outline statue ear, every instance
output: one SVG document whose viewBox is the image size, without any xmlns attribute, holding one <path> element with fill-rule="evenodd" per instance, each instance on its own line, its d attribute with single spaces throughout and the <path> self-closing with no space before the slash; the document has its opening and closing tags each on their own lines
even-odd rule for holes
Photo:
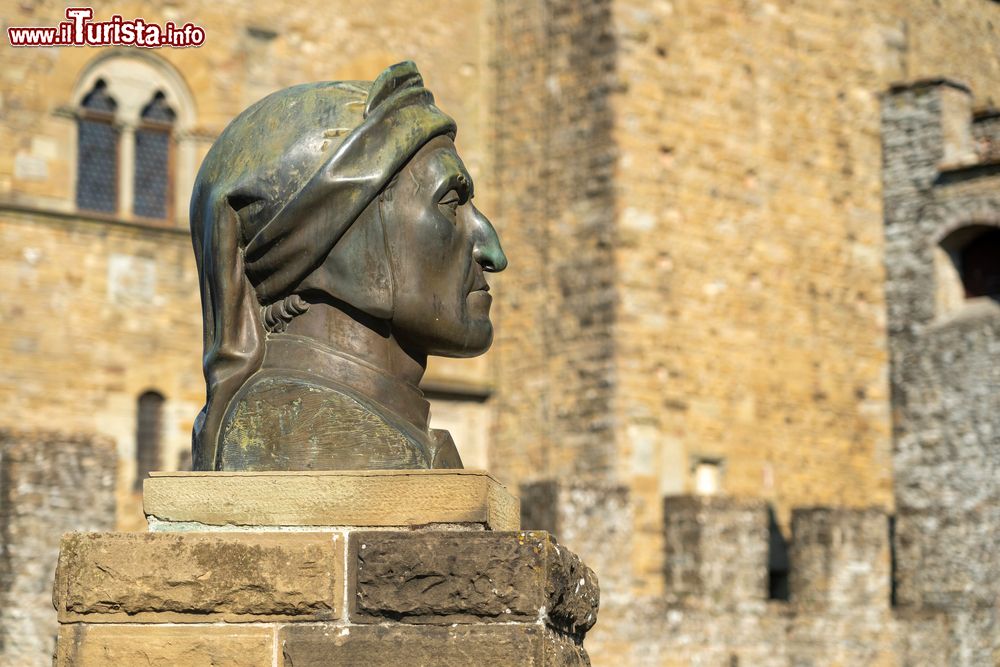
<svg viewBox="0 0 1000 667">
<path fill-rule="evenodd" d="M 377 197 L 347 230 L 328 255 L 321 268 L 304 281 L 303 285 L 313 289 L 319 289 L 378 319 L 390 320 L 394 312 L 394 288 L 390 260 L 387 254 L 381 217 L 378 212 L 379 202 Z"/>
</svg>

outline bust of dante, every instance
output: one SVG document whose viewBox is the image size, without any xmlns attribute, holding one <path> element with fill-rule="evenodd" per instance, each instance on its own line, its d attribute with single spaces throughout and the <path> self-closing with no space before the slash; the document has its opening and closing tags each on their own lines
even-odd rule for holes
<svg viewBox="0 0 1000 667">
<path fill-rule="evenodd" d="M 472 356 L 486 352 L 493 338 L 486 272 L 503 271 L 507 262 L 494 228 L 472 203 L 473 182 L 455 149 L 456 123 L 436 107 L 414 64 L 407 61 L 387 69 L 373 82 L 323 82 L 297 86 L 274 93 L 244 111 L 220 134 L 198 173 L 191 204 L 191 225 L 203 306 L 207 403 L 194 425 L 193 464 L 197 470 L 300 470 L 461 468 L 461 459 L 448 433 L 428 428 L 429 406 L 418 386 L 429 355 Z"/>
</svg>

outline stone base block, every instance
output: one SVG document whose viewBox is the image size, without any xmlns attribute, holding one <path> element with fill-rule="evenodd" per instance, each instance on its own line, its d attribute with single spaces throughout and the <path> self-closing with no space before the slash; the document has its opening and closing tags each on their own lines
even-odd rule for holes
<svg viewBox="0 0 1000 667">
<path fill-rule="evenodd" d="M 305 533 L 70 533 L 63 537 L 52 598 L 62 623 L 98 623 L 117 622 L 182 623 L 229 622 L 294 619 L 325 620 L 342 618 L 344 593 L 344 538 L 339 534 Z"/>
<path fill-rule="evenodd" d="M 403 527 L 452 527 L 507 531 L 520 529 L 520 503 L 489 473 L 473 470 L 387 470 L 369 471 L 231 473 L 203 472 L 154 473 L 144 482 L 144 509 L 151 531 L 227 529 L 231 530 L 320 529 Z"/>
<path fill-rule="evenodd" d="M 496 626 L 414 627 L 400 626 L 372 626 L 341 629 L 321 626 L 293 626 L 283 629 L 280 637 L 283 665 L 298 667 L 328 667 L 332 665 L 363 665 L 367 667 L 397 667 L 401 665 L 458 667 L 483 666 L 491 665 L 509 667 L 573 667 L 589 665 L 589 660 L 581 645 L 568 638 L 539 625 L 513 624 Z"/>
<path fill-rule="evenodd" d="M 197 532 L 68 534 L 63 540 L 53 598 L 60 622 L 56 665 L 64 667 L 141 664 L 178 666 L 195 665 L 377 665 L 589 665 L 581 641 L 597 619 L 598 589 L 595 574 L 545 532 L 454 530 L 368 530 L 333 532 Z"/>
<path fill-rule="evenodd" d="M 112 624 L 90 625 L 85 623 L 60 626 L 55 664 L 59 666 L 98 667 L 144 665 L 160 667 L 188 667 L 201 666 L 224 667 L 267 667 L 274 664 L 275 646 L 275 631 L 267 627 L 214 625 L 158 626 Z"/>
</svg>

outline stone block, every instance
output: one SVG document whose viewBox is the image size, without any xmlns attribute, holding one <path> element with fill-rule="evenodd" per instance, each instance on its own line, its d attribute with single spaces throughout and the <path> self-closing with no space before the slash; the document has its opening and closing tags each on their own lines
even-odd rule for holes
<svg viewBox="0 0 1000 667">
<path fill-rule="evenodd" d="M 341 627 L 326 625 L 296 625 L 283 628 L 280 635 L 284 667 L 326 667 L 330 665 L 365 665 L 369 667 L 395 667 L 402 665 L 445 667 L 496 666 L 582 667 L 591 664 L 582 646 L 538 623 L 479 626 L 363 626 Z"/>
<path fill-rule="evenodd" d="M 70 533 L 63 538 L 53 598 L 61 622 L 158 622 L 257 621 L 289 618 L 319 620 L 339 618 L 343 596 L 343 537 L 326 533 L 174 533 L 152 534 L 116 533 Z"/>
<path fill-rule="evenodd" d="M 455 524 L 479 526 L 494 530 L 517 530 L 519 526 L 519 502 L 493 477 L 484 471 L 466 470 L 377 470 L 366 471 L 235 473 L 201 472 L 155 473 L 144 483 L 144 509 L 152 531 L 215 526 L 237 526 L 392 527 Z"/>
<path fill-rule="evenodd" d="M 416 533 L 370 531 L 351 534 L 348 561 L 350 617 L 353 622 L 374 623 L 390 619 L 410 623 L 436 624 L 529 621 L 543 620 L 552 627 L 573 635 L 581 635 L 595 623 L 599 599 L 596 575 L 573 554 L 560 546 L 549 534 L 542 532 L 472 533 L 437 532 Z"/>
<path fill-rule="evenodd" d="M 259 626 L 191 625 L 186 626 L 88 625 L 73 624 L 61 626 L 55 663 L 56 667 L 95 667 L 144 665 L 150 667 L 259 667 L 273 664 L 273 628 Z"/>
</svg>

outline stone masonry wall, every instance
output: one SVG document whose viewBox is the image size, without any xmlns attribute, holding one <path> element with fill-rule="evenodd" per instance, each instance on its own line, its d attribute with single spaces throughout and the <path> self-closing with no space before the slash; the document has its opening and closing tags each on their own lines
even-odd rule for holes
<svg viewBox="0 0 1000 667">
<path fill-rule="evenodd" d="M 787 667 L 793 665 L 907 665 L 925 667 L 941 664 L 946 647 L 938 617 L 923 615 L 900 620 L 891 610 L 891 581 L 888 515 L 883 510 L 812 508 L 792 511 L 791 549 L 790 600 L 769 599 L 769 509 L 763 501 L 720 497 L 674 496 L 663 499 L 664 591 L 662 595 L 628 586 L 638 580 L 632 561 L 619 557 L 640 545 L 642 537 L 626 530 L 627 521 L 618 521 L 616 531 L 603 530 L 597 518 L 602 511 L 620 512 L 629 505 L 626 488 L 604 485 L 539 482 L 526 486 L 522 499 L 522 522 L 525 526 L 546 525 L 593 566 L 601 580 L 601 619 L 588 636 L 587 645 L 594 664 L 657 667 L 686 665 Z"/>
<path fill-rule="evenodd" d="M 975 84 L 977 110 L 1000 98 L 1000 68 L 996 54 L 1000 4 L 975 0 L 941 3 L 930 0 L 702 3 L 696 0 L 547 3 L 510 0 L 497 8 L 497 178 L 512 263 L 501 284 L 510 301 L 498 300 L 498 420 L 494 464 L 508 482 L 540 480 L 567 474 L 629 488 L 628 516 L 642 544 L 631 553 L 640 589 L 662 591 L 662 496 L 695 492 L 693 470 L 701 460 L 717 466 L 722 493 L 769 501 L 786 536 L 794 507 L 817 506 L 893 509 L 894 504 L 880 145 L 880 94 L 896 81 L 951 74 Z M 579 283 L 566 283 L 560 268 L 568 256 Z M 598 154 L 612 158 L 610 190 L 596 186 L 609 170 Z M 580 210 L 607 217 L 595 228 Z M 610 257 L 591 242 L 610 238 Z M 610 262 L 613 288 L 602 286 Z"/>
<path fill-rule="evenodd" d="M 113 443 L 105 437 L 57 434 L 52 432 L 0 430 L 0 667 L 26 667 L 51 665 L 57 630 L 56 614 L 52 607 L 52 585 L 61 538 L 65 531 L 109 530 L 115 526 L 115 470 L 117 457 Z"/>
<path fill-rule="evenodd" d="M 199 298 L 189 236 L 182 230 L 140 228 L 121 225 L 107 227 L 71 217 L 33 215 L 0 211 L 0 272 L 6 280 L 1 306 L 0 345 L 7 352 L 0 375 L 0 398 L 6 406 L 5 415 L 13 424 L 97 432 L 113 439 L 120 462 L 117 483 L 127 528 L 140 525 L 139 498 L 133 495 L 137 399 L 144 391 L 156 390 L 166 398 L 161 434 L 160 466 L 174 469 L 190 444 L 190 428 L 202 402 L 204 392 L 199 349 L 201 334 Z"/>
<path fill-rule="evenodd" d="M 582 641 L 597 617 L 598 587 L 592 571 L 546 533 L 445 530 L 378 531 L 348 530 L 329 532 L 213 532 L 73 534 L 64 538 L 53 597 L 61 625 L 56 663 L 59 667 L 148 664 L 182 667 L 211 663 L 243 667 L 296 667 L 338 664 L 384 667 L 412 664 L 464 667 L 468 665 L 516 665 L 543 667 L 587 667 L 590 663 Z"/>
<path fill-rule="evenodd" d="M 498 301 L 499 324 L 495 355 L 497 367 L 497 425 L 491 460 L 498 473 L 511 480 L 550 475 L 598 478 L 611 476 L 615 465 L 614 424 L 608 409 L 614 390 L 614 342 L 612 338 L 616 274 L 613 262 L 614 189 L 614 152 L 610 134 L 612 125 L 609 97 L 614 73 L 615 44 L 610 26 L 610 0 L 517 1 L 496 3 L 495 120 L 496 181 L 499 193 L 498 218 L 505 221 L 503 239 L 512 264 L 497 282 L 505 297 Z"/>
<path fill-rule="evenodd" d="M 990 146 L 1000 139 L 1000 134 L 987 115 L 981 124 L 973 122 L 973 97 L 968 87 L 946 80 L 932 80 L 895 88 L 885 97 L 883 111 L 884 168 L 890 338 L 895 444 L 897 601 L 901 608 L 915 614 L 939 613 L 946 616 L 950 665 L 986 665 L 1000 657 L 1000 556 L 996 549 L 1000 526 L 1000 366 L 1000 306 L 995 295 L 967 299 L 962 294 L 959 268 L 947 255 L 948 239 L 959 238 L 969 226 L 1000 228 L 1000 184 Z"/>
</svg>

